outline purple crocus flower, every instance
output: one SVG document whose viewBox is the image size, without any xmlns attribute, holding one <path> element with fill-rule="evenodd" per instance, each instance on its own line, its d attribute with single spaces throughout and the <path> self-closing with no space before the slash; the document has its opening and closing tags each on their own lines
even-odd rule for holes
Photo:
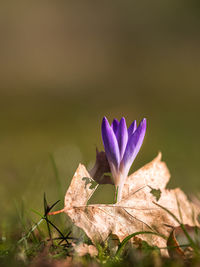
<svg viewBox="0 0 200 267">
<path fill-rule="evenodd" d="M 102 137 L 106 155 L 109 163 L 113 179 L 116 188 L 117 200 L 118 203 L 121 199 L 123 186 L 126 178 L 128 174 L 130 168 L 142 145 L 146 130 L 146 119 L 143 119 L 140 123 L 138 128 L 135 120 L 127 130 L 126 121 L 123 116 L 120 121 L 114 119 L 110 127 L 110 125 L 106 117 L 104 117 L 102 123 Z"/>
</svg>

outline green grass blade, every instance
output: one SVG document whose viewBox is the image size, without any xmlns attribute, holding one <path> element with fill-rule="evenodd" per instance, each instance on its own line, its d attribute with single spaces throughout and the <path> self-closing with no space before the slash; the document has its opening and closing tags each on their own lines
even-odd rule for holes
<svg viewBox="0 0 200 267">
<path fill-rule="evenodd" d="M 29 231 L 29 232 L 16 243 L 20 244 L 22 241 L 26 241 L 34 230 L 43 222 L 44 218 L 41 218 Z"/>
<path fill-rule="evenodd" d="M 117 251 L 115 257 L 116 255 L 116 257 L 120 255 L 124 247 L 129 240 L 134 237 L 138 235 L 144 234 L 148 234 L 155 235 L 159 236 L 165 239 L 166 239 L 165 236 L 164 236 L 161 234 L 155 232 L 147 231 L 138 231 L 140 232 L 136 232 L 130 235 L 123 239 L 123 240 L 120 244 Z"/>
<path fill-rule="evenodd" d="M 59 176 L 58 168 L 57 168 L 55 160 L 52 154 L 50 152 L 49 154 L 50 160 L 52 164 L 52 166 L 54 173 L 57 185 L 58 191 L 58 195 L 59 199 L 62 199 L 63 197 L 62 187 L 61 182 Z"/>
<path fill-rule="evenodd" d="M 42 218 L 44 218 L 44 216 L 40 213 L 37 211 L 33 209 L 30 210 Z"/>
</svg>

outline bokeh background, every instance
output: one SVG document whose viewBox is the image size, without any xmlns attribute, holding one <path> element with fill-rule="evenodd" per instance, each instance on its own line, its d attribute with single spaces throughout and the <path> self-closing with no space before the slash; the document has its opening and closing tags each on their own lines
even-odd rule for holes
<svg viewBox="0 0 200 267">
<path fill-rule="evenodd" d="M 101 119 L 105 115 L 110 119 L 125 116 L 129 125 L 135 118 L 139 122 L 143 117 L 147 118 L 148 125 L 144 144 L 132 167 L 133 171 L 150 161 L 161 151 L 172 175 L 169 187 L 180 187 L 188 193 L 200 192 L 200 165 L 199 161 L 200 135 L 199 113 L 200 83 L 200 1 L 153 1 L 143 0 L 141 1 L 16 1 L 1 2 L 0 15 L 0 186 L 0 206 L 2 223 L 9 224 L 7 218 L 15 218 L 17 213 L 16 208 L 24 202 L 27 210 L 33 209 L 42 210 L 43 206 L 42 201 L 44 191 L 50 203 L 62 198 L 79 163 L 83 163 L 90 169 L 94 163 L 96 146 L 102 150 L 101 131 Z M 93 201 L 108 202 L 113 198 L 111 185 L 100 188 Z"/>
</svg>

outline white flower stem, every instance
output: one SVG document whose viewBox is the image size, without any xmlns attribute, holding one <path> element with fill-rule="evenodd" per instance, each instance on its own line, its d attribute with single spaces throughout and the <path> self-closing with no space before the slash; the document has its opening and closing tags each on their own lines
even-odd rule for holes
<svg viewBox="0 0 200 267">
<path fill-rule="evenodd" d="M 117 203 L 121 201 L 122 197 L 122 193 L 126 177 L 127 177 L 127 175 L 124 171 L 122 172 L 115 173 L 115 175 L 113 175 L 113 179 L 114 178 L 113 180 L 115 181 L 115 202 Z"/>
</svg>

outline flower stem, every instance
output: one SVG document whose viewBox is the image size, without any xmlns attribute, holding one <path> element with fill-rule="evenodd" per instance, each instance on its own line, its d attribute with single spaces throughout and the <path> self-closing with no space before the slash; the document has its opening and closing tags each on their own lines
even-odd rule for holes
<svg viewBox="0 0 200 267">
<path fill-rule="evenodd" d="M 115 197 L 114 200 L 116 204 L 118 201 L 118 194 L 119 186 L 116 186 L 115 189 Z"/>
<path fill-rule="evenodd" d="M 116 202 L 120 202 L 121 201 L 122 193 L 123 185 L 122 187 L 121 185 L 117 187 L 117 191 Z"/>
<path fill-rule="evenodd" d="M 116 190 L 115 197 L 116 203 L 120 202 L 122 198 L 122 194 L 124 185 L 124 179 L 119 183 L 121 184 L 116 185 Z"/>
</svg>

